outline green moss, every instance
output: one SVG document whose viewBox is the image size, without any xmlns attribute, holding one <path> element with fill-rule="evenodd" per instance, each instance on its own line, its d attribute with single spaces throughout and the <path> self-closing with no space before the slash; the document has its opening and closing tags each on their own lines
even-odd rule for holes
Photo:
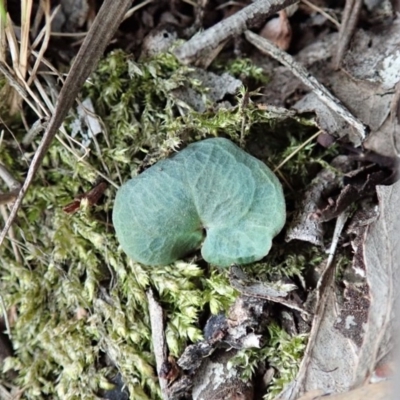
<svg viewBox="0 0 400 400">
<path fill-rule="evenodd" d="M 278 244 L 272 247 L 271 252 L 265 260 L 249 265 L 246 269 L 246 273 L 251 277 L 265 282 L 280 280 L 289 278 L 293 279 L 302 280 L 305 272 L 318 266 L 326 257 L 324 251 L 317 247 L 300 242 L 290 242 L 285 244 L 284 249 Z"/>
<path fill-rule="evenodd" d="M 237 58 L 237 59 L 226 61 L 219 61 L 215 62 L 212 66 L 216 71 L 227 72 L 243 81 L 246 80 L 251 80 L 255 83 L 259 84 L 263 84 L 267 83 L 269 79 L 265 74 L 262 68 L 255 65 L 251 59 L 245 58 Z"/>
<path fill-rule="evenodd" d="M 298 123 L 295 132 L 252 103 L 243 89 L 232 108 L 216 108 L 211 104 L 204 114 L 194 112 L 174 97 L 172 89 L 187 85 L 200 93 L 204 90 L 196 80 L 189 78 L 190 68 L 179 64 L 172 55 L 165 54 L 138 64 L 123 52 L 116 51 L 102 61 L 82 91 L 81 100 L 90 97 L 105 129 L 90 145 L 88 154 L 79 143 L 83 139 L 78 135 L 73 139 L 64 135 L 52 145 L 18 215 L 18 221 L 14 228 L 17 247 L 23 262 L 17 262 L 11 242 L 7 241 L 0 255 L 0 290 L 8 308 L 16 307 L 18 317 L 12 327 L 15 356 L 7 360 L 3 370 L 14 368 L 19 376 L 12 383 L 24 388 L 24 399 L 56 398 L 69 399 L 93 399 L 100 389 L 108 386 L 107 378 L 120 371 L 133 399 L 155 399 L 160 397 L 155 371 L 145 290 L 150 286 L 156 289 L 166 313 L 168 344 L 173 355 L 178 356 L 189 342 L 198 340 L 202 335 L 197 322 L 199 314 L 207 305 L 213 313 L 228 309 L 236 295 L 230 285 L 225 271 L 214 270 L 210 272 L 188 259 L 160 269 L 146 268 L 127 259 L 118 246 L 111 223 L 111 214 L 116 188 L 140 169 L 166 156 L 178 147 L 207 136 L 227 135 L 237 143 L 252 142 L 251 138 L 261 135 L 273 147 L 259 156 L 272 166 L 282 160 L 282 137 L 298 145 L 309 129 Z M 0 159 L 21 182 L 40 138 L 36 138 L 34 146 L 24 153 L 24 158 L 15 142 L 4 139 L 0 151 Z M 99 205 L 90 207 L 84 201 L 78 213 L 66 214 L 61 208 L 94 186 L 101 172 L 110 183 Z M 296 163 L 312 162 L 316 150 L 311 147 L 290 162 Z M 301 166 L 288 164 L 286 171 L 307 175 Z M 281 270 L 286 271 L 291 262 L 280 260 Z M 17 140 L 22 141 L 23 131 L 21 127 L 16 132 Z M 107 357 L 112 361 L 107 367 L 104 361 Z M 68 124 L 77 117 L 71 113 Z"/>
<path fill-rule="evenodd" d="M 275 324 L 271 324 L 268 328 L 270 338 L 265 349 L 265 356 L 268 362 L 268 365 L 275 369 L 275 375 L 270 384 L 268 389 L 268 393 L 262 398 L 265 400 L 272 400 L 283 390 L 285 386 L 295 378 L 299 368 L 300 363 L 304 353 L 308 336 L 303 334 L 291 337 L 284 329 Z"/>
<path fill-rule="evenodd" d="M 240 368 L 241 376 L 244 381 L 250 380 L 259 365 L 262 364 L 268 368 L 273 367 L 275 372 L 274 376 L 268 387 L 267 392 L 263 397 L 264 400 L 273 400 L 284 388 L 288 384 L 295 378 L 306 346 L 307 339 L 308 335 L 300 334 L 292 337 L 282 328 L 275 323 L 271 323 L 268 327 L 268 333 L 269 337 L 264 346 L 258 349 L 244 349 L 239 351 L 236 356 L 229 361 L 230 365 L 235 366 Z"/>
</svg>

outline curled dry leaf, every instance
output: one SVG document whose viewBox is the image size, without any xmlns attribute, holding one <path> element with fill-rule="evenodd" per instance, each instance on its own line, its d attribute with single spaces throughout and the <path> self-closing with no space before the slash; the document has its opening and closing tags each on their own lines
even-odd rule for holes
<svg viewBox="0 0 400 400">
<path fill-rule="evenodd" d="M 271 18 L 265 25 L 259 34 L 263 37 L 269 40 L 282 50 L 286 50 L 289 48 L 292 36 L 292 31 L 290 23 L 287 15 L 286 10 L 282 10 L 278 13 L 279 17 Z"/>
<path fill-rule="evenodd" d="M 322 199 L 322 193 L 333 188 L 338 186 L 339 183 L 338 178 L 334 172 L 330 170 L 324 170 L 319 173 L 312 183 L 310 188 L 305 194 L 304 199 L 287 231 L 286 238 L 288 242 L 294 239 L 306 241 L 319 246 L 323 246 L 323 233 L 324 233 L 322 224 L 318 217 L 318 212 L 320 208 Z"/>
</svg>

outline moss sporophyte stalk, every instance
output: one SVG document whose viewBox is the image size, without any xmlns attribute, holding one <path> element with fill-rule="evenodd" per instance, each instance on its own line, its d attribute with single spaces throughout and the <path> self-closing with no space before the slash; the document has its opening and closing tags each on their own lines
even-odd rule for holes
<svg viewBox="0 0 400 400">
<path fill-rule="evenodd" d="M 261 162 L 248 154 L 227 139 L 221 138 L 212 138 L 192 144 L 180 152 L 167 159 L 160 161 L 138 176 L 125 183 L 117 193 L 113 213 L 113 221 L 117 236 L 125 252 L 134 260 L 147 265 L 168 265 L 200 247 L 203 258 L 212 265 L 227 267 L 233 264 L 247 264 L 260 260 L 270 251 L 273 237 L 283 228 L 286 214 L 284 197 L 281 184 L 271 170 Z"/>
</svg>

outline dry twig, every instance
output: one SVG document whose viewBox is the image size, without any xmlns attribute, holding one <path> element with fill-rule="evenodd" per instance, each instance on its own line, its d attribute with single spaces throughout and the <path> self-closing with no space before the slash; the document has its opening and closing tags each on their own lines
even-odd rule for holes
<svg viewBox="0 0 400 400">
<path fill-rule="evenodd" d="M 328 20 L 334 24 L 339 30 L 340 28 L 341 24 L 328 13 L 325 10 L 318 6 L 307 0 L 301 0 L 302 2 L 313 10 L 314 10 L 322 15 Z"/>
<path fill-rule="evenodd" d="M 309 143 L 318 137 L 323 131 L 320 130 L 306 140 L 299 146 L 289 155 L 273 170 L 273 172 L 277 172 L 278 171 L 293 157 L 302 149 Z"/>
<path fill-rule="evenodd" d="M 346 0 L 345 8 L 343 12 L 343 16 L 342 21 L 340 26 L 338 44 L 337 51 L 334 60 L 333 64 L 335 69 L 339 69 L 342 60 L 345 52 L 349 44 L 357 24 L 363 2 L 362 0 Z"/>
<path fill-rule="evenodd" d="M 169 397 L 167 391 L 167 382 L 164 378 L 160 377 L 160 371 L 164 363 L 167 359 L 167 348 L 165 340 L 164 332 L 163 311 L 161 307 L 154 298 L 153 290 L 149 289 L 146 293 L 149 305 L 149 311 L 151 327 L 152 340 L 155 357 L 156 358 L 157 374 L 159 377 L 159 381 L 162 394 L 164 400 L 168 400 Z"/>
<path fill-rule="evenodd" d="M 2 17 L 4 16 L 2 14 L 0 11 L 0 62 L 5 62 L 6 58 L 6 31 L 5 33 L 6 25 L 6 19 Z"/>
<path fill-rule="evenodd" d="M 297 0 L 258 0 L 229 17 L 203 32 L 193 37 L 188 41 L 174 51 L 174 53 L 181 62 L 185 64 L 195 63 L 197 59 L 208 53 L 212 53 L 216 49 L 224 42 L 232 38 L 241 34 L 248 29 L 251 28 L 255 21 L 261 21 L 283 9 L 297 2 Z"/>
</svg>

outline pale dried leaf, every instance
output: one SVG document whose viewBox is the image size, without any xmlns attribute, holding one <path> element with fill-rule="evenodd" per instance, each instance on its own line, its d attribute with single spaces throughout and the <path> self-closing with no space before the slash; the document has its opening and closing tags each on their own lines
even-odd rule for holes
<svg viewBox="0 0 400 400">
<path fill-rule="evenodd" d="M 352 376 L 356 362 L 356 347 L 350 340 L 346 338 L 334 327 L 338 316 L 336 308 L 337 303 L 337 299 L 333 290 L 331 290 L 328 296 L 324 315 L 319 330 L 318 335 L 314 343 L 310 362 L 308 366 L 303 388 L 305 391 L 309 391 L 318 389 L 328 393 L 339 393 L 344 392 L 350 389 L 352 382 Z"/>
<path fill-rule="evenodd" d="M 329 187 L 338 185 L 336 174 L 331 170 L 326 169 L 320 172 L 311 184 L 305 195 L 301 205 L 287 231 L 286 238 L 288 242 L 294 239 L 306 241 L 318 246 L 323 246 L 323 228 L 321 222 L 317 216 L 317 212 L 320 210 L 322 194 Z"/>
<path fill-rule="evenodd" d="M 278 18 L 274 18 L 268 21 L 260 32 L 260 36 L 261 36 L 269 40 L 277 46 L 283 50 L 287 50 L 289 48 L 292 36 L 292 31 L 290 23 L 285 10 L 280 10 Z"/>
<path fill-rule="evenodd" d="M 314 392 L 308 393 L 298 399 L 299 400 L 363 400 L 367 399 L 376 400 L 387 400 L 392 393 L 392 383 L 387 381 L 374 384 L 366 385 L 354 390 L 344 393 L 330 396 L 320 395 Z"/>
<path fill-rule="evenodd" d="M 390 186 L 377 186 L 380 212 L 379 219 L 368 228 L 364 245 L 364 258 L 366 266 L 367 279 L 369 286 L 371 301 L 364 340 L 360 353 L 356 373 L 356 384 L 363 382 L 373 371 L 380 362 L 392 352 L 394 344 L 394 330 L 399 331 L 399 327 L 395 319 L 394 304 L 398 301 L 400 280 L 400 269 L 399 265 L 400 255 L 400 237 L 398 233 L 400 228 L 400 215 L 399 211 L 400 197 L 400 181 Z"/>
</svg>

